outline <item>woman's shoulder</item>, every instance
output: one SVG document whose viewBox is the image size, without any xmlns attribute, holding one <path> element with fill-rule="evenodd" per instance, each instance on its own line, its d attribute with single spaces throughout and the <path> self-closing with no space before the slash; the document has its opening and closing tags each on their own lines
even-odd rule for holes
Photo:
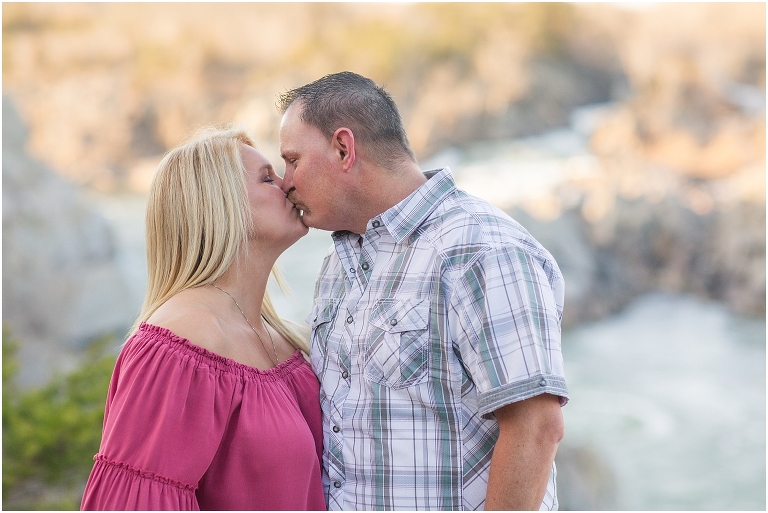
<svg viewBox="0 0 768 513">
<path fill-rule="evenodd" d="M 208 306 L 204 292 L 197 289 L 189 289 L 176 294 L 162 305 L 147 319 L 146 324 L 166 329 L 178 337 L 213 353 L 221 353 L 227 339 L 223 331 L 216 313 Z"/>
<path fill-rule="evenodd" d="M 188 289 L 173 296 L 154 312 L 140 327 L 135 340 L 130 344 L 136 348 L 148 344 L 155 346 L 163 346 L 161 350 L 192 356 L 194 360 L 205 361 L 212 370 L 234 374 L 259 380 L 273 381 L 289 374 L 298 368 L 296 363 L 305 362 L 300 352 L 295 351 L 289 365 L 280 365 L 275 368 L 264 368 L 248 360 L 253 352 L 251 344 L 243 344 L 242 335 L 237 329 L 227 323 L 211 305 L 206 290 Z"/>
</svg>

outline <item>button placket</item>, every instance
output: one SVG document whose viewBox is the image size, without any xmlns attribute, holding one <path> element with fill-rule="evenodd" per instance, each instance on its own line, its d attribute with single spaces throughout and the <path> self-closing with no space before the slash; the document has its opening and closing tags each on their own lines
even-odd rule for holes
<svg viewBox="0 0 768 513">
<path fill-rule="evenodd" d="M 362 290 L 366 289 L 372 273 L 375 262 L 375 258 L 381 234 L 374 230 L 368 230 L 363 240 L 359 255 L 358 265 L 361 272 L 356 273 L 356 278 Z M 381 223 L 378 220 L 371 223 L 371 226 L 377 222 Z"/>
<path fill-rule="evenodd" d="M 343 253 L 337 250 L 346 276 L 351 279 L 345 280 L 346 292 L 340 303 L 336 326 L 340 334 L 339 346 L 349 350 L 352 360 L 360 349 L 355 342 L 367 325 L 367 319 L 360 316 L 359 304 L 364 295 L 375 264 L 376 251 L 381 234 L 374 230 L 370 230 L 364 237 L 359 237 L 360 247 L 357 240 L 348 239 L 343 241 Z M 343 360 L 340 355 L 334 369 L 336 373 L 332 384 L 333 393 L 328 399 L 331 413 L 325 418 L 324 428 L 326 437 L 330 437 L 331 444 L 328 473 L 330 478 L 330 496 L 334 497 L 331 502 L 343 503 L 345 475 L 344 453 L 345 427 L 344 405 L 350 389 L 352 371 L 357 372 L 352 362 Z M 379 220 L 379 227 L 384 225 Z"/>
</svg>

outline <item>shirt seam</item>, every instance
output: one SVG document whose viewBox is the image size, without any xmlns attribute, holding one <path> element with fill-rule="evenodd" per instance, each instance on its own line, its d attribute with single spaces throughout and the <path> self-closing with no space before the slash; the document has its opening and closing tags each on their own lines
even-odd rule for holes
<svg viewBox="0 0 768 513">
<path fill-rule="evenodd" d="M 111 460 L 101 454 L 96 454 L 93 459 L 97 462 L 117 469 L 123 472 L 134 475 L 141 478 L 151 480 L 175 487 L 185 491 L 195 492 L 198 487 L 186 483 L 162 476 L 150 471 L 139 470 L 125 463 Z"/>
</svg>

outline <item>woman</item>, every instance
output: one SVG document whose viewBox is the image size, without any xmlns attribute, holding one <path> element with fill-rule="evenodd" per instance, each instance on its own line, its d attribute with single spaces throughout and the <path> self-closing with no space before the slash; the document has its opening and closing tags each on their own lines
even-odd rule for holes
<svg viewBox="0 0 768 513">
<path fill-rule="evenodd" d="M 265 290 L 277 257 L 307 232 L 299 213 L 281 190 L 281 179 L 243 131 L 211 129 L 185 145 L 170 151 L 161 162 L 149 194 L 147 212 L 148 289 L 142 311 L 116 363 L 108 394 L 101 445 L 84 494 L 81 509 L 182 510 L 286 510 L 325 509 L 321 480 L 322 437 L 318 382 L 301 351 L 308 352 L 306 339 L 277 316 Z"/>
</svg>

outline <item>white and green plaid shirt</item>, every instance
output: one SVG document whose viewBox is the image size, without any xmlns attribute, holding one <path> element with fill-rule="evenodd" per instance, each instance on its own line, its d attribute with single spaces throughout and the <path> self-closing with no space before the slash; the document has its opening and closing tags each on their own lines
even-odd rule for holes
<svg viewBox="0 0 768 513">
<path fill-rule="evenodd" d="M 324 259 L 315 289 L 315 305 L 308 319 L 311 327 L 311 362 L 321 382 L 324 438 L 324 484 L 329 509 L 376 510 L 449 510 L 480 509 L 484 504 L 492 451 L 498 435 L 498 425 L 491 412 L 507 404 L 547 392 L 567 402 L 560 337 L 564 281 L 554 258 L 523 228 L 502 211 L 457 189 L 449 169 L 426 173 L 429 180 L 402 202 L 369 221 L 364 236 L 346 232 L 333 232 L 334 245 Z M 554 465 L 541 509 L 557 509 Z"/>
</svg>

